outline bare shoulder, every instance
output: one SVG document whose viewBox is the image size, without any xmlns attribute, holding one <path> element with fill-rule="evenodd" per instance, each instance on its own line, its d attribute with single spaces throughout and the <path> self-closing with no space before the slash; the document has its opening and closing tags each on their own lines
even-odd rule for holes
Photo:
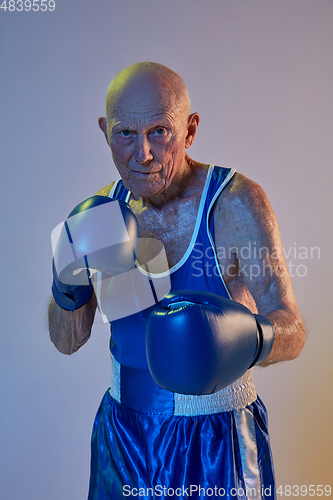
<svg viewBox="0 0 333 500">
<path fill-rule="evenodd" d="M 114 180 L 113 182 L 101 189 L 95 195 L 106 196 L 108 197 L 113 186 L 115 182 Z"/>
<path fill-rule="evenodd" d="M 235 173 L 233 177 L 226 188 L 222 193 L 220 197 L 220 202 L 223 203 L 224 201 L 232 205 L 232 209 L 237 209 L 247 207 L 249 208 L 254 207 L 258 204 L 263 205 L 261 204 L 269 203 L 268 198 L 264 190 L 259 184 L 239 173 Z"/>
<path fill-rule="evenodd" d="M 228 219 L 234 222 L 242 223 L 249 225 L 261 223 L 267 226 L 271 223 L 276 223 L 275 215 L 265 192 L 259 184 L 253 181 L 242 174 L 236 173 L 227 186 L 222 192 L 218 200 L 217 209 L 220 214 L 228 215 Z"/>
</svg>

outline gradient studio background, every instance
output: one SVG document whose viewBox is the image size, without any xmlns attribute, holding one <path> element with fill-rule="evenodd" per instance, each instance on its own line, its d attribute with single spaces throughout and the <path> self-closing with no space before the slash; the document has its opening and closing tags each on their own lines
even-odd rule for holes
<svg viewBox="0 0 333 500">
<path fill-rule="evenodd" d="M 126 66 L 144 60 L 162 62 L 180 73 L 188 85 L 194 110 L 200 111 L 202 119 L 196 141 L 188 153 L 199 161 L 231 166 L 263 185 L 278 216 L 284 245 L 292 271 L 294 288 L 308 331 L 308 342 L 299 360 L 255 371 L 256 388 L 269 409 L 271 438 L 278 485 L 332 485 L 332 337 L 330 317 L 332 313 L 331 202 L 332 170 L 332 92 L 333 2 L 329 0 L 138 0 L 116 1 L 56 0 L 55 12 L 0 12 L 1 82 L 1 275 L 1 434 L 0 497 L 9 500 L 80 500 L 86 498 L 88 486 L 91 430 L 97 407 L 109 383 L 108 327 L 97 318 L 90 341 L 71 358 L 58 353 L 48 338 L 46 314 L 51 282 L 51 231 L 75 206 L 117 176 L 104 138 L 97 125 L 97 117 L 104 112 L 104 97 L 109 80 Z M 301 246 L 308 248 L 308 258 L 300 258 Z M 319 251 L 310 254 L 311 247 L 320 247 Z"/>
</svg>

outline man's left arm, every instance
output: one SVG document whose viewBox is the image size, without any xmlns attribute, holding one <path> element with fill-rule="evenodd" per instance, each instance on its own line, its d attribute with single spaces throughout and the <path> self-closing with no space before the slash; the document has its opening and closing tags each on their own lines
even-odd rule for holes
<svg viewBox="0 0 333 500">
<path fill-rule="evenodd" d="M 225 388 L 239 378 L 254 364 L 267 365 L 296 358 L 300 353 L 305 341 L 305 330 L 297 306 L 287 266 L 283 254 L 278 227 L 275 216 L 266 196 L 258 185 L 237 174 L 218 201 L 214 214 L 215 246 L 225 280 L 234 301 L 206 291 L 190 290 L 180 290 L 172 292 L 163 298 L 160 304 L 151 313 L 147 324 L 146 345 L 149 370 L 156 383 L 165 389 L 177 393 L 198 395 L 211 394 Z M 226 264 L 232 275 L 224 273 Z M 228 250 L 227 258 L 221 249 Z M 269 321 L 274 325 L 275 335 Z M 258 312 L 260 316 L 252 316 Z"/>
<path fill-rule="evenodd" d="M 275 338 L 271 352 L 262 365 L 266 366 L 275 363 L 294 359 L 299 356 L 305 342 L 305 328 L 298 309 L 288 268 L 284 256 L 279 229 L 276 217 L 265 193 L 259 185 L 238 174 L 237 178 L 229 194 L 231 201 L 234 226 L 237 230 L 234 235 L 236 245 L 239 270 L 246 286 L 254 299 L 259 314 L 266 317 L 273 325 L 275 330 Z"/>
</svg>

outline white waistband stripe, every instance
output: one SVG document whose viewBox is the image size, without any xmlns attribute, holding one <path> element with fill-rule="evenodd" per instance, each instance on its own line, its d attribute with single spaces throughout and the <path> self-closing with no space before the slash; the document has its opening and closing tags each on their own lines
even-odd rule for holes
<svg viewBox="0 0 333 500">
<path fill-rule="evenodd" d="M 200 396 L 188 395 L 173 393 L 174 403 L 174 410 L 173 414 L 179 416 L 188 416 L 205 415 L 243 409 L 255 401 L 257 396 L 252 379 L 252 369 L 246 372 L 243 376 L 224 389 L 213 394 Z M 121 366 L 115 358 L 111 355 L 112 370 L 110 392 L 111 395 L 117 402 L 121 403 Z"/>
</svg>

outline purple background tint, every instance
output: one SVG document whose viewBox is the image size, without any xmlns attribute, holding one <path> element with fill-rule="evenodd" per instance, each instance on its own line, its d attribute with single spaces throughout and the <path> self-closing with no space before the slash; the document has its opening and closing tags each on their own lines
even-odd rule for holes
<svg viewBox="0 0 333 500">
<path fill-rule="evenodd" d="M 2 251 L 1 406 L 1 443 L 0 494 L 8 500 L 63 500 L 84 499 L 88 488 L 91 426 L 100 400 L 109 383 L 108 327 L 98 318 L 90 342 L 70 358 L 58 353 L 48 338 L 46 312 L 51 282 L 51 230 L 80 202 L 117 177 L 105 140 L 97 125 L 97 116 L 104 113 L 105 92 L 110 79 L 133 62 L 150 60 L 167 64 L 182 75 L 189 88 L 193 110 L 200 111 L 202 119 L 195 144 L 188 153 L 197 160 L 233 167 L 263 185 L 279 218 L 284 247 L 321 247 L 320 259 L 291 259 L 293 264 L 307 264 L 307 276 L 292 279 L 308 332 L 307 344 L 299 360 L 255 371 L 257 389 L 269 409 L 271 435 L 278 485 L 329 484 L 332 478 L 332 337 L 331 333 L 332 295 L 331 221 L 332 157 L 332 88 L 333 4 L 331 0 L 135 0 L 119 1 L 56 0 L 55 12 L 0 12 L 1 82 L 1 179 Z"/>
</svg>

